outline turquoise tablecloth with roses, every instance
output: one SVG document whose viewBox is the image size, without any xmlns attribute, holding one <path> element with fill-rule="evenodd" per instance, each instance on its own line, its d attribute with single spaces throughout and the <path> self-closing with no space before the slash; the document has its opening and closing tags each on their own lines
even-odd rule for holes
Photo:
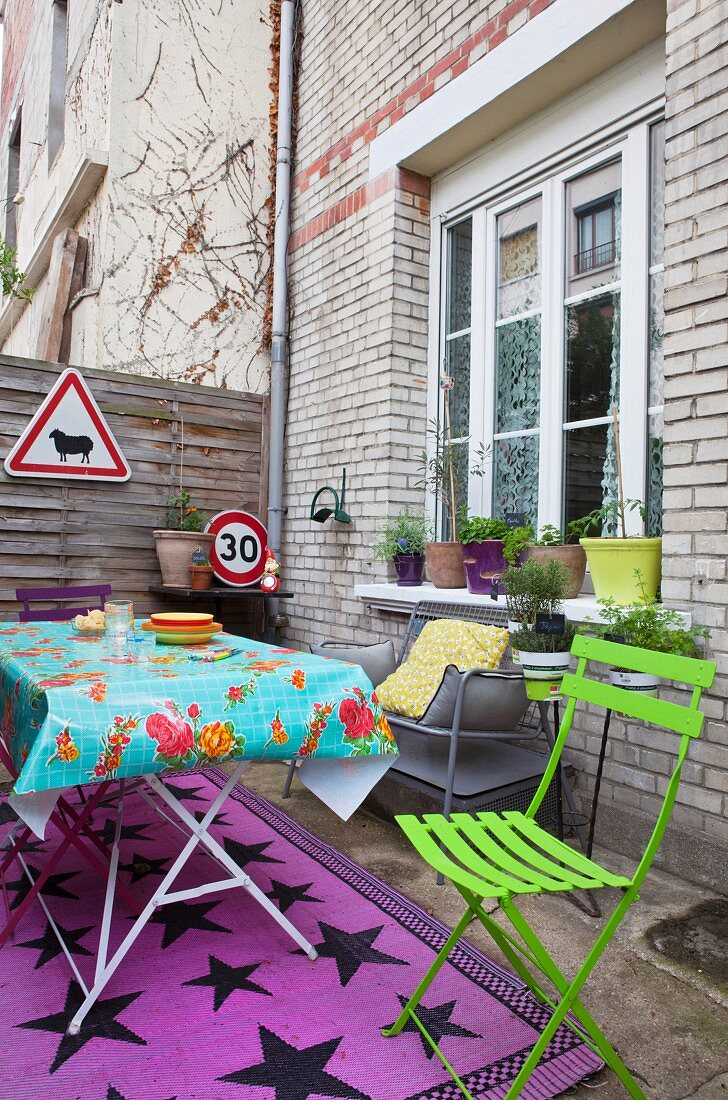
<svg viewBox="0 0 728 1100">
<path fill-rule="evenodd" d="M 396 746 L 370 682 L 359 666 L 222 634 L 208 647 L 157 646 L 153 657 L 134 661 L 113 656 L 104 637 L 81 637 L 67 622 L 0 625 L 0 709 L 4 738 L 18 775 L 14 790 L 20 794 L 170 770 L 192 769 L 236 758 L 346 757 L 396 753 Z M 226 646 L 238 650 L 231 658 L 207 663 L 193 656 Z"/>
</svg>

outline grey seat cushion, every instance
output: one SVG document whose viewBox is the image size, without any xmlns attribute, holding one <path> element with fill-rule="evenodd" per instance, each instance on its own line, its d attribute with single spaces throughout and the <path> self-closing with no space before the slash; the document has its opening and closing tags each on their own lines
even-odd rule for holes
<svg viewBox="0 0 728 1100">
<path fill-rule="evenodd" d="M 326 641 L 321 643 L 309 645 L 311 653 L 320 656 L 327 657 L 360 665 L 375 687 L 384 681 L 396 669 L 396 659 L 393 643 L 389 641 L 364 646 L 358 645 L 348 645 L 334 641 Z"/>
<path fill-rule="evenodd" d="M 522 719 L 529 704 L 522 673 L 493 670 L 470 677 L 466 686 L 460 725 L 461 730 L 512 731 Z M 448 728 L 452 726 L 458 689 L 463 674 L 453 665 L 449 665 L 434 697 L 418 724 Z"/>
</svg>

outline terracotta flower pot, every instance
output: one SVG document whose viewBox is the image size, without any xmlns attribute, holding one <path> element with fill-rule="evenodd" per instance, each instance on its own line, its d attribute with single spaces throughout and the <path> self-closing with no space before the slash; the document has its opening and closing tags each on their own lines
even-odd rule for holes
<svg viewBox="0 0 728 1100">
<path fill-rule="evenodd" d="M 435 587 L 444 589 L 465 588 L 466 583 L 464 567 L 462 557 L 462 548 L 460 542 L 428 542 L 426 546 L 426 559 L 427 571 L 429 579 Z"/>
<path fill-rule="evenodd" d="M 153 532 L 156 542 L 157 554 L 162 574 L 162 583 L 167 586 L 188 587 L 190 583 L 189 567 L 191 554 L 199 545 L 208 555 L 211 550 L 215 536 L 196 532 L 188 532 L 160 529 Z"/>
<path fill-rule="evenodd" d="M 544 566 L 550 561 L 558 561 L 566 567 L 569 573 L 569 586 L 565 599 L 572 599 L 578 596 L 583 586 L 586 568 L 586 554 L 582 546 L 575 544 L 557 546 L 530 546 L 525 549 L 525 559 L 531 558 Z"/>
<path fill-rule="evenodd" d="M 209 589 L 211 585 L 213 577 L 213 568 L 209 565 L 202 565 L 190 564 L 188 568 L 190 585 L 191 589 L 200 591 Z"/>
</svg>

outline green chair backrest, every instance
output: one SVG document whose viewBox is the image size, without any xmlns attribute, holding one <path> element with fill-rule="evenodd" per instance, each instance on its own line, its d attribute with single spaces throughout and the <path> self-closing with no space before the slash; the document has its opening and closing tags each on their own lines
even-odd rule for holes
<svg viewBox="0 0 728 1100">
<path fill-rule="evenodd" d="M 576 673 L 564 675 L 560 693 L 568 699 L 553 752 L 541 782 L 527 811 L 527 816 L 534 817 L 553 778 L 570 731 L 577 701 L 587 702 L 613 711 L 624 717 L 639 719 L 681 735 L 675 767 L 671 775 L 654 829 L 632 880 L 637 885 L 643 880 L 658 849 L 671 814 L 680 780 L 681 770 L 691 739 L 700 736 L 704 717 L 698 708 L 703 690 L 712 685 L 716 669 L 713 662 L 651 651 L 578 634 L 574 639 L 571 651 L 578 659 Z M 692 687 L 690 704 L 684 705 L 648 696 L 587 677 L 585 673 L 590 662 L 649 674 Z"/>
</svg>

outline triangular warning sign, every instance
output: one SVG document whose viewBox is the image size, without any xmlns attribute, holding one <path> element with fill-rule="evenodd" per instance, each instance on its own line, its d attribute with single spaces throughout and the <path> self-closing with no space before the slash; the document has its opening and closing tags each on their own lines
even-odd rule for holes
<svg viewBox="0 0 728 1100">
<path fill-rule="evenodd" d="M 81 374 L 73 368 L 68 368 L 60 376 L 3 464 L 8 474 L 15 476 L 101 480 L 128 480 L 131 471 L 106 421 Z"/>
</svg>

